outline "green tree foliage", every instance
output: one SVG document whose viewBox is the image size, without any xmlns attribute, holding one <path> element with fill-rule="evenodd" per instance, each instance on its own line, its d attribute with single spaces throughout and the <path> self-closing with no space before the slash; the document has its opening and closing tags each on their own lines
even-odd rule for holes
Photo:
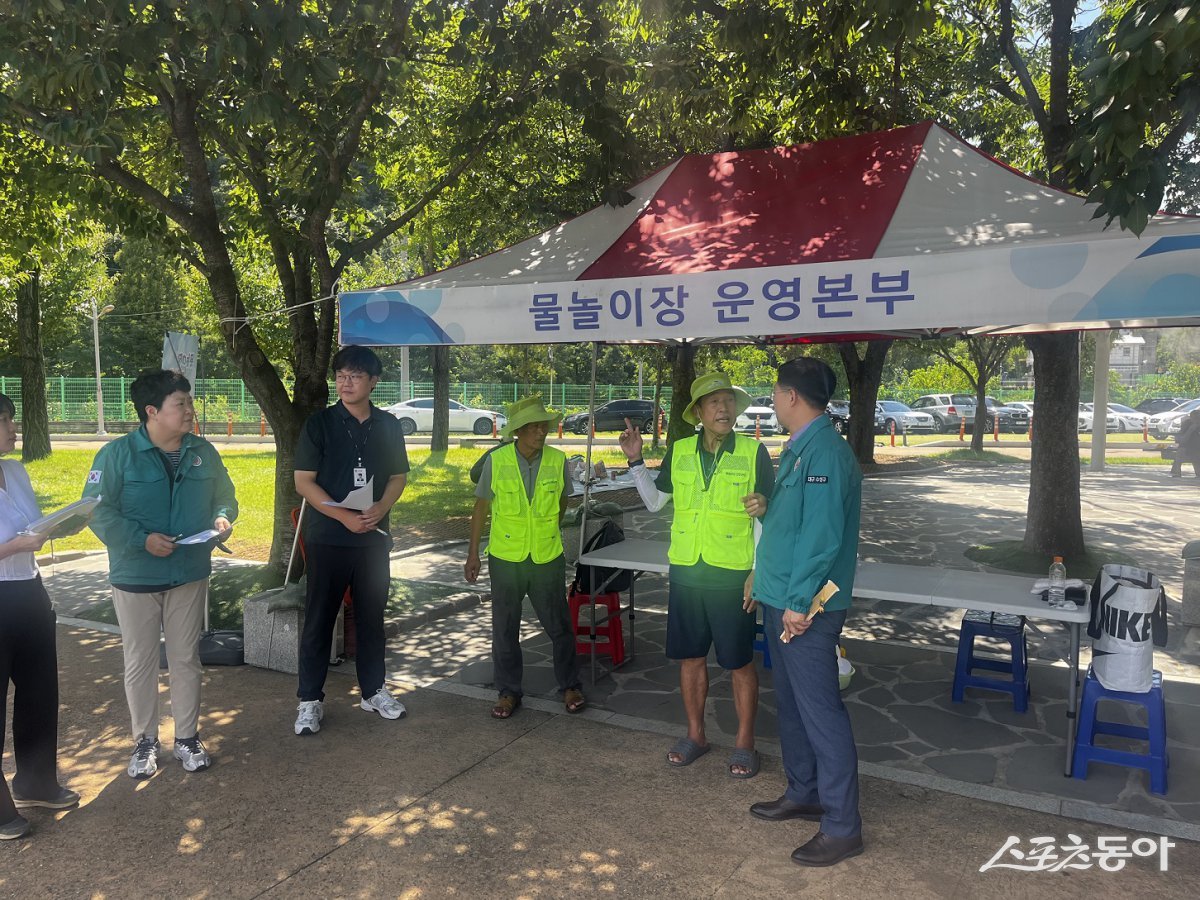
<svg viewBox="0 0 1200 900">
<path fill-rule="evenodd" d="M 1127 0 L 1107 4 L 1103 33 L 1094 54 L 1079 74 L 1088 90 L 1086 115 L 1082 115 L 1069 152 L 1068 169 L 1097 207 L 1097 215 L 1120 220 L 1122 226 L 1140 234 L 1151 215 L 1160 209 L 1171 175 L 1170 162 L 1185 143 L 1195 147 L 1194 129 L 1200 110 L 1200 7 L 1190 0 Z"/>
</svg>

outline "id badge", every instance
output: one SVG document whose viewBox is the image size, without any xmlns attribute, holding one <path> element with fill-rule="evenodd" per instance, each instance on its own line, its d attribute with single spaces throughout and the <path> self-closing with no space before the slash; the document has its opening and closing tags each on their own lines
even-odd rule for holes
<svg viewBox="0 0 1200 900">
<path fill-rule="evenodd" d="M 353 470 L 353 483 L 355 487 L 364 487 L 367 483 L 367 473 L 365 467 L 355 467 Z"/>
</svg>

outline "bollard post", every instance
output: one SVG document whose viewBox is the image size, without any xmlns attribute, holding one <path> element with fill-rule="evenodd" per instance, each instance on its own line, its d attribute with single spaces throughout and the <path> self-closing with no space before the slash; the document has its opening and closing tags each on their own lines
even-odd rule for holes
<svg viewBox="0 0 1200 900">
<path fill-rule="evenodd" d="M 227 414 L 227 436 L 232 437 L 233 435 L 233 415 L 231 410 Z"/>
<path fill-rule="evenodd" d="M 902 429 L 902 443 L 904 447 L 908 447 L 907 436 L 907 426 L 905 425 Z"/>
<path fill-rule="evenodd" d="M 960 418 L 960 425 L 958 438 L 960 442 L 964 441 L 965 437 L 965 417 Z"/>
<path fill-rule="evenodd" d="M 193 433 L 196 435 L 200 435 L 200 424 L 198 419 L 194 419 L 193 424 Z"/>
<path fill-rule="evenodd" d="M 755 440 L 761 440 L 761 417 L 757 416 L 755 418 Z"/>
<path fill-rule="evenodd" d="M 999 443 L 999 419 L 997 414 L 993 419 L 993 436 L 994 442 Z"/>
<path fill-rule="evenodd" d="M 497 417 L 493 415 L 491 419 L 492 423 L 492 438 L 496 439 L 498 436 Z"/>
<path fill-rule="evenodd" d="M 1030 444 L 1032 445 L 1034 429 L 1034 422 L 1032 416 L 1029 422 L 1029 426 L 1027 434 L 1027 438 Z"/>
<path fill-rule="evenodd" d="M 563 436 L 563 423 L 561 417 L 558 422 L 557 431 L 557 435 L 560 440 Z"/>
<path fill-rule="evenodd" d="M 1143 443 L 1149 443 L 1148 418 L 1143 420 Z"/>
<path fill-rule="evenodd" d="M 656 440 L 661 438 L 663 427 L 663 413 L 660 411 L 655 421 L 655 436 Z"/>
<path fill-rule="evenodd" d="M 896 445 L 895 440 L 895 419 L 889 421 L 890 445 L 893 449 Z"/>
<path fill-rule="evenodd" d="M 265 414 L 260 413 L 260 437 L 266 437 L 266 423 Z"/>
</svg>

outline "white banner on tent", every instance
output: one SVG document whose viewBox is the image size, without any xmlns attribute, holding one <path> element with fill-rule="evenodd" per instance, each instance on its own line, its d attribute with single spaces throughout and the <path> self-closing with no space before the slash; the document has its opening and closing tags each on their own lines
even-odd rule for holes
<svg viewBox="0 0 1200 900">
<path fill-rule="evenodd" d="M 1152 239 L 1122 237 L 1075 243 L 1027 243 L 980 250 L 792 266 L 542 284 L 513 282 L 454 288 L 450 271 L 446 287 L 409 289 L 401 285 L 340 294 L 340 343 L 368 345 L 488 344 L 650 340 L 882 332 L 1131 319 L 1200 318 L 1200 222 Z"/>
</svg>

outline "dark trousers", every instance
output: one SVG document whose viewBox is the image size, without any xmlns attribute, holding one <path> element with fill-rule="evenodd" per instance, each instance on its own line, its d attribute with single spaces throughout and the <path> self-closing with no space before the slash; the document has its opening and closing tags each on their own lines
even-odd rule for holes
<svg viewBox="0 0 1200 900">
<path fill-rule="evenodd" d="M 1182 477 L 1182 466 L 1185 462 L 1191 464 L 1195 476 L 1200 478 L 1200 454 L 1186 452 L 1180 447 L 1174 455 L 1172 468 L 1170 474 L 1175 477 Z"/>
<path fill-rule="evenodd" d="M 837 668 L 836 647 L 846 616 L 846 610 L 819 613 L 805 633 L 785 644 L 778 639 L 782 631 L 782 610 L 763 604 L 765 633 L 770 643 L 780 742 L 788 783 L 786 795 L 792 802 L 821 805 L 825 810 L 819 829 L 831 837 L 849 837 L 861 833 L 856 747 L 847 710 L 841 700 Z"/>
<path fill-rule="evenodd" d="M 522 696 L 523 660 L 520 644 L 520 628 L 524 598 L 528 596 L 541 624 L 552 642 L 554 671 L 559 690 L 581 687 L 574 632 L 569 619 L 565 585 L 565 559 L 562 555 L 548 563 L 537 564 L 528 559 L 518 564 L 489 556 L 488 567 L 492 597 L 492 654 L 495 686 L 499 692 Z"/>
<path fill-rule="evenodd" d="M 0 756 L 4 750 L 4 726 L 9 681 L 14 687 L 12 726 L 15 769 L 13 788 L 24 797 L 51 797 L 58 787 L 56 764 L 58 710 L 59 704 L 55 617 L 47 594 L 39 578 L 23 581 L 0 581 Z M 9 822 L 18 815 L 5 780 L 0 775 L 0 825 Z"/>
<path fill-rule="evenodd" d="M 372 697 L 384 684 L 385 674 L 384 656 L 385 644 L 383 617 L 390 587 L 389 542 L 379 540 L 378 545 L 349 547 L 310 543 L 306 547 L 307 588 L 305 620 L 298 659 L 299 683 L 297 695 L 301 701 L 323 700 L 335 623 L 346 589 L 350 589 L 353 601 L 356 642 L 356 666 L 360 689 L 364 698 Z"/>
</svg>

